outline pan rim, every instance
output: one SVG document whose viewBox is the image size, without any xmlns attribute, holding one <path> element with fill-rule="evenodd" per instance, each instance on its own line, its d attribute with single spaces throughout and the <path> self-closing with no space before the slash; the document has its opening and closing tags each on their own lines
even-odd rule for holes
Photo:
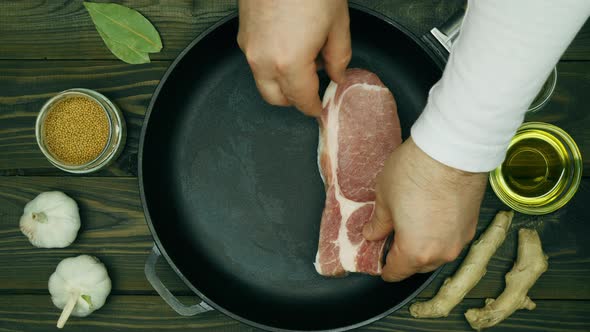
<svg viewBox="0 0 590 332">
<path fill-rule="evenodd" d="M 143 158 L 145 139 L 150 118 L 156 102 L 169 77 L 184 58 L 200 41 L 223 25 L 238 17 L 238 11 L 234 10 L 201 33 L 182 50 L 165 72 L 153 93 L 143 121 L 138 150 L 138 176 L 141 202 L 146 222 L 155 244 L 168 265 L 189 289 L 203 301 L 216 310 L 233 319 L 253 327 L 274 332 L 293 332 L 297 331 L 306 332 L 337 332 L 346 331 L 368 325 L 381 319 L 397 311 L 414 299 L 437 277 L 445 265 L 431 272 L 429 277 L 413 292 L 398 304 L 370 318 L 354 324 L 328 329 L 299 330 L 276 327 L 256 322 L 236 314 L 213 301 L 193 285 L 184 275 L 176 265 L 165 249 L 155 229 L 146 201 L 143 170 Z M 392 26 L 408 37 L 431 58 L 433 62 L 442 72 L 444 60 L 418 37 L 402 25 L 393 19 L 365 6 L 349 2 L 349 8 L 368 14 Z"/>
</svg>

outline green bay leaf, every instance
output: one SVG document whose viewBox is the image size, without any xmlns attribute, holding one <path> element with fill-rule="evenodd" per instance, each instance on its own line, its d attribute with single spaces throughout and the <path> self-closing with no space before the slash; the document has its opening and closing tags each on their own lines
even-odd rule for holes
<svg viewBox="0 0 590 332">
<path fill-rule="evenodd" d="M 101 29 L 97 28 L 97 30 L 101 36 L 105 44 L 114 55 L 121 60 L 127 63 L 132 64 L 136 64 L 149 63 L 150 59 L 148 53 L 139 51 L 132 48 L 128 45 L 117 42 L 112 39 L 107 37 Z"/>
<path fill-rule="evenodd" d="M 129 63 L 136 63 L 138 57 L 136 53 L 148 53 L 159 52 L 162 47 L 161 39 L 157 31 L 151 23 L 142 15 L 138 12 L 134 10 L 121 5 L 109 3 L 98 3 L 84 2 L 84 5 L 88 11 L 99 33 L 109 48 L 114 53 L 112 46 L 120 53 L 114 55 Z M 123 57 L 131 53 L 133 58 L 128 61 Z"/>
</svg>

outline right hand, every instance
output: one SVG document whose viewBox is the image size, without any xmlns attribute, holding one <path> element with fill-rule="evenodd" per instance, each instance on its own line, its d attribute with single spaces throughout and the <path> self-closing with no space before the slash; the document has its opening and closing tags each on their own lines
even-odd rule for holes
<svg viewBox="0 0 590 332">
<path fill-rule="evenodd" d="M 363 234 L 367 240 L 379 240 L 385 238 L 394 230 L 394 239 L 382 271 L 382 278 L 386 281 L 400 281 L 414 274 L 432 271 L 445 263 L 453 261 L 460 253 L 463 247 L 474 237 L 481 204 L 487 182 L 487 173 L 471 173 L 452 168 L 433 159 L 420 149 L 411 137 L 394 150 L 377 179 L 375 210 L 372 220 L 364 227 Z"/>
<path fill-rule="evenodd" d="M 344 72 L 351 58 L 351 49 L 348 6 L 346 0 L 299 0 L 295 1 L 283 0 L 278 1 L 268 0 L 239 0 L 239 24 L 238 43 L 245 55 L 254 75 L 257 87 L 264 99 L 271 104 L 281 106 L 294 106 L 307 115 L 319 116 L 322 109 L 319 93 L 319 81 L 317 73 L 316 59 L 321 51 L 325 65 L 325 69 L 332 80 L 338 83 L 344 78 Z"/>
</svg>

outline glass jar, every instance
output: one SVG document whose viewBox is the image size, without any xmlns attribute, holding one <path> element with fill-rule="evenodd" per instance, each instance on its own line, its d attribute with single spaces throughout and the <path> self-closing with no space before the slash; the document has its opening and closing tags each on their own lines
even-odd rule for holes
<svg viewBox="0 0 590 332">
<path fill-rule="evenodd" d="M 121 111 L 108 99 L 104 95 L 92 90 L 81 88 L 76 88 L 63 91 L 50 99 L 44 104 L 39 113 L 36 121 L 35 132 L 38 145 L 42 152 L 52 165 L 67 172 L 79 174 L 89 173 L 97 171 L 106 167 L 119 156 L 124 147 L 126 139 L 126 126 L 124 118 Z M 104 147 L 97 157 L 83 164 L 73 164 L 67 163 L 61 160 L 51 152 L 46 143 L 45 126 L 47 116 L 55 105 L 69 98 L 75 97 L 83 97 L 95 102 L 104 110 L 108 124 L 108 136 L 107 141 Z"/>
<path fill-rule="evenodd" d="M 550 99 L 556 87 L 557 79 L 557 69 L 555 66 L 554 68 L 535 98 L 529 107 L 527 113 L 533 113 L 538 111 L 546 105 Z"/>
<path fill-rule="evenodd" d="M 505 161 L 489 175 L 490 184 L 497 196 L 507 205 L 519 212 L 532 215 L 539 215 L 553 212 L 562 207 L 574 196 L 580 184 L 583 166 L 581 153 L 573 139 L 562 129 L 548 123 L 536 122 L 527 122 L 520 127 L 509 145 Z"/>
</svg>

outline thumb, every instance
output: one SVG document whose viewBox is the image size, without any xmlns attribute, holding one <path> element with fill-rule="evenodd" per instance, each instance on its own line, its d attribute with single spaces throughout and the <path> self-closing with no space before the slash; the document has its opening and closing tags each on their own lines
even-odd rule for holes
<svg viewBox="0 0 590 332">
<path fill-rule="evenodd" d="M 316 68 L 315 62 L 307 64 L 298 64 L 292 67 L 288 73 L 278 78 L 281 89 L 288 101 L 305 114 L 318 117 L 322 111 L 322 104 L 318 94 L 319 86 L 319 79 L 315 68 Z"/>
<path fill-rule="evenodd" d="M 375 202 L 375 206 L 373 212 L 370 222 L 366 224 L 363 228 L 363 235 L 366 239 L 371 241 L 380 240 L 384 238 L 390 234 L 393 230 L 393 222 L 391 217 L 391 213 L 386 205 L 382 204 L 378 197 Z"/>
<path fill-rule="evenodd" d="M 325 62 L 325 69 L 331 80 L 339 83 L 345 78 L 345 71 L 351 59 L 352 53 L 349 20 L 348 7 L 343 5 L 343 13 L 340 14 L 332 26 L 325 45 L 322 50 L 322 55 Z"/>
</svg>

